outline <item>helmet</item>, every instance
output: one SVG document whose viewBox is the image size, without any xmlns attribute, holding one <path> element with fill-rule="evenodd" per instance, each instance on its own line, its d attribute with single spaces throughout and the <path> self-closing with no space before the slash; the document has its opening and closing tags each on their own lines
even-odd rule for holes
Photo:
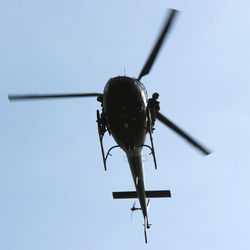
<svg viewBox="0 0 250 250">
<path fill-rule="evenodd" d="M 158 93 L 154 93 L 152 96 L 154 99 L 158 99 L 159 95 Z"/>
<path fill-rule="evenodd" d="M 103 99 L 103 95 L 99 95 L 97 98 L 97 101 L 102 103 Z"/>
</svg>

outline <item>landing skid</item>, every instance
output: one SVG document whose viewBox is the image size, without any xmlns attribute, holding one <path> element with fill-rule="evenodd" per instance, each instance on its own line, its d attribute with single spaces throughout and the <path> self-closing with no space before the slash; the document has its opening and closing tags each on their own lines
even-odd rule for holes
<svg viewBox="0 0 250 250">
<path fill-rule="evenodd" d="M 107 154 L 105 155 L 103 144 L 103 138 L 106 131 L 111 132 L 107 129 L 105 129 L 105 124 L 101 119 L 103 118 L 101 118 L 99 110 L 97 110 L 97 120 L 98 130 L 99 138 L 101 149 L 101 150 L 103 161 L 105 171 L 107 171 L 106 163 L 107 161 L 108 156 L 113 156 L 110 153 L 112 149 L 119 147 L 121 147 L 117 145 L 112 147 L 108 150 Z"/>
<path fill-rule="evenodd" d="M 152 132 L 153 134 L 152 122 L 151 115 L 149 110 L 147 107 L 147 114 L 148 120 L 147 129 L 149 133 L 150 137 L 151 145 L 151 147 L 147 145 L 142 145 L 145 146 L 151 149 L 151 153 L 153 157 L 155 168 L 156 169 L 157 169 L 157 165 L 155 153 L 153 139 Z"/>
<path fill-rule="evenodd" d="M 103 127 L 102 126 L 100 115 L 99 110 L 97 110 L 97 118 L 98 130 L 99 138 L 101 149 L 103 161 L 105 171 L 107 171 L 106 164 L 105 155 L 103 145 L 103 138 L 105 131 Z"/>
</svg>

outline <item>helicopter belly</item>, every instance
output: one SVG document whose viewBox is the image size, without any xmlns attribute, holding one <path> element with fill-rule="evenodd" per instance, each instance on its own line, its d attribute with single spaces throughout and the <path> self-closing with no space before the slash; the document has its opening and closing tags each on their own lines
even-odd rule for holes
<svg viewBox="0 0 250 250">
<path fill-rule="evenodd" d="M 121 109 L 120 113 L 115 111 L 115 109 L 113 113 L 111 109 L 107 115 L 107 119 L 109 128 L 112 134 L 112 135 L 118 144 L 124 148 L 130 148 L 139 147 L 143 145 L 144 143 L 147 131 L 147 123 L 146 112 L 131 112 L 124 110 Z"/>
<path fill-rule="evenodd" d="M 132 149 L 137 147 L 141 147 L 144 143 L 146 135 L 146 129 L 138 129 L 140 128 L 134 129 L 126 129 L 120 128 L 122 129 L 116 128 L 115 129 L 111 129 L 112 133 L 113 136 L 118 145 L 125 149 Z"/>
<path fill-rule="evenodd" d="M 132 78 L 126 77 L 117 77 L 110 80 L 107 84 L 104 91 L 104 96 L 103 105 L 106 122 L 108 127 L 117 143 L 123 148 L 143 146 L 147 131 L 147 127 L 146 96 L 144 92 L 141 84 L 136 80 Z"/>
</svg>

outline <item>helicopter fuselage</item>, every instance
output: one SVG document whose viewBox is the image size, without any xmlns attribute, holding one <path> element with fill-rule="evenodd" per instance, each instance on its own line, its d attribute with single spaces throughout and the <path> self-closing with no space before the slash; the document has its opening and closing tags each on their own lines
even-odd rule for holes
<svg viewBox="0 0 250 250">
<path fill-rule="evenodd" d="M 127 156 L 137 194 L 141 207 L 144 219 L 149 227 L 147 216 L 147 210 L 145 190 L 143 168 L 142 153 L 142 149 L 146 138 L 148 122 L 147 111 L 147 93 L 143 84 L 136 79 L 124 76 L 117 76 L 119 77 L 112 78 L 108 81 L 104 89 L 103 100 L 103 112 L 107 126 L 117 144 L 123 149 Z"/>
<path fill-rule="evenodd" d="M 106 122 L 109 129 L 112 133 L 112 135 L 119 146 L 125 151 L 131 149 L 137 148 L 143 145 L 145 140 L 147 129 L 147 93 L 145 88 L 143 84 L 136 79 L 124 76 L 118 76 L 120 77 L 111 78 L 107 83 L 104 89 L 103 102 L 103 110 L 105 117 Z"/>
</svg>

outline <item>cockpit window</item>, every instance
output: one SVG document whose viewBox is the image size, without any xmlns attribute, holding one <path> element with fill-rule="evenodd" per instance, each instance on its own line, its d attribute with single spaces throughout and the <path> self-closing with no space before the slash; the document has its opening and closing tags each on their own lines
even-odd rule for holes
<svg viewBox="0 0 250 250">
<path fill-rule="evenodd" d="M 137 80 L 137 84 L 135 84 L 139 87 L 137 88 L 140 88 L 140 93 L 141 91 L 142 96 L 145 106 L 147 106 L 147 93 L 146 89 L 142 83 L 138 81 Z"/>
</svg>

